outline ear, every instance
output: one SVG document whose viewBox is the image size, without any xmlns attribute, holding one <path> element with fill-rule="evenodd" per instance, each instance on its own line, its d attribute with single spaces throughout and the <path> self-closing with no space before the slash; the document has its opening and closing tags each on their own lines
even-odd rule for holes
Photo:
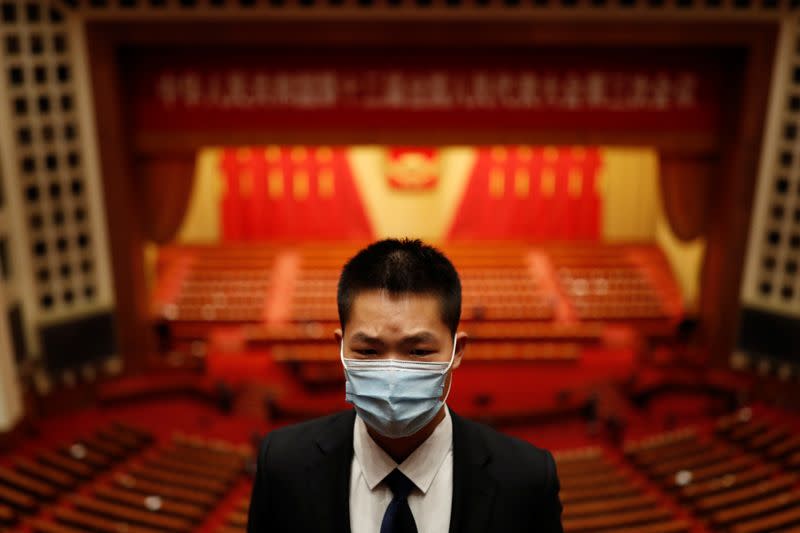
<svg viewBox="0 0 800 533">
<path fill-rule="evenodd" d="M 455 339 L 456 345 L 454 358 L 452 368 L 454 369 L 459 367 L 467 345 L 468 341 L 468 335 L 465 331 L 460 331 L 456 333 Z"/>
<path fill-rule="evenodd" d="M 337 345 L 341 343 L 343 339 L 343 332 L 341 328 L 336 328 L 334 331 L 334 337 L 336 341 Z"/>
</svg>

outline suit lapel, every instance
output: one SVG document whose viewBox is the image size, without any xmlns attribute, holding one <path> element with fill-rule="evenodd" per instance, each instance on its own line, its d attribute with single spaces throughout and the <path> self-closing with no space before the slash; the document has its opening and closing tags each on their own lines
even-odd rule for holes
<svg viewBox="0 0 800 533">
<path fill-rule="evenodd" d="M 491 456 L 484 442 L 477 434 L 470 434 L 469 429 L 461 418 L 451 411 L 453 427 L 453 498 L 449 533 L 488 533 L 488 523 L 494 501 L 496 488 L 494 479 L 489 475 L 487 467 Z"/>
<path fill-rule="evenodd" d="M 314 530 L 323 533 L 350 533 L 349 498 L 349 487 L 353 450 L 353 425 L 356 412 L 350 411 L 332 419 L 330 424 L 315 437 L 314 459 L 310 462 L 305 476 L 315 515 Z M 496 482 L 489 474 L 487 467 L 491 459 L 491 455 L 480 435 L 474 434 L 460 417 L 451 411 L 453 427 L 453 495 L 449 533 L 487 533 L 496 490 Z"/>
<path fill-rule="evenodd" d="M 308 482 L 309 492 L 315 513 L 315 531 L 329 533 L 350 533 L 349 502 L 349 488 L 351 465 L 353 454 L 353 427 L 355 412 L 350 411 L 332 419 L 330 424 L 315 437 L 315 457 L 309 464 L 305 477 Z"/>
</svg>

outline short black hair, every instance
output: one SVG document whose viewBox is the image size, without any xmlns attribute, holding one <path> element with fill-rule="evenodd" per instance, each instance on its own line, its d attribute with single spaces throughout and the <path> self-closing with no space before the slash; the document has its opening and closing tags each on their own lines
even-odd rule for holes
<svg viewBox="0 0 800 533">
<path fill-rule="evenodd" d="M 455 334 L 460 320 L 461 310 L 461 284 L 457 271 L 451 262 L 441 251 L 416 239 L 385 239 L 371 244 L 360 251 L 345 264 L 340 276 L 337 293 L 337 301 L 340 323 L 343 331 L 349 319 L 353 302 L 359 292 L 371 290 L 386 290 L 390 295 L 413 294 L 430 294 L 439 298 L 442 322 Z"/>
</svg>

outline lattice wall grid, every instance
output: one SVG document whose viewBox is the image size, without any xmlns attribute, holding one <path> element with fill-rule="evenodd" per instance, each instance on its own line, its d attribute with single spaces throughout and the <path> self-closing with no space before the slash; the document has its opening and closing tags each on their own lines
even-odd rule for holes
<svg viewBox="0 0 800 533">
<path fill-rule="evenodd" d="M 113 305 L 104 217 L 91 109 L 83 22 L 62 7 L 42 1 L 0 0 L 0 161 L 2 169 L 9 269 L 13 274 L 13 292 L 21 304 L 26 340 L 32 357 L 38 354 L 37 327 L 68 320 L 74 317 L 110 309 Z"/>
</svg>

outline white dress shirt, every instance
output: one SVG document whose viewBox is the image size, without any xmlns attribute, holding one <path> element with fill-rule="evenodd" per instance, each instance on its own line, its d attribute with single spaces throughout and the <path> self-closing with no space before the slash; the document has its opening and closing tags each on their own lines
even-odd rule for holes
<svg viewBox="0 0 800 533">
<path fill-rule="evenodd" d="M 393 497 L 390 489 L 381 481 L 396 467 L 416 485 L 408 496 L 408 503 L 415 520 L 418 533 L 445 533 L 449 530 L 453 487 L 452 422 L 449 410 L 445 407 L 445 416 L 432 433 L 414 452 L 399 465 L 382 449 L 378 446 L 368 433 L 365 423 L 356 415 L 354 427 L 354 454 L 351 466 L 349 505 L 351 533 L 379 533 L 384 514 Z"/>
</svg>

